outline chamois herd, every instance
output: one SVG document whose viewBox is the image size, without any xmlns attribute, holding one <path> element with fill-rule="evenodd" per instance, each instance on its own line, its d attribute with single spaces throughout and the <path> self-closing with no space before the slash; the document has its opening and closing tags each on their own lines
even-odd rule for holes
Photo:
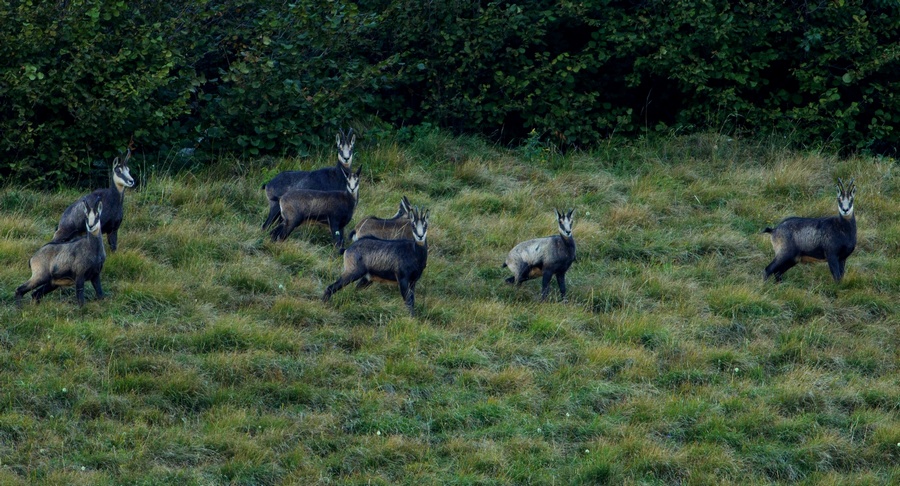
<svg viewBox="0 0 900 486">
<path fill-rule="evenodd" d="M 322 299 L 325 303 L 339 290 L 354 281 L 360 290 L 375 281 L 396 283 L 411 316 L 414 312 L 415 287 L 427 264 L 429 210 L 413 206 L 405 195 L 401 198 L 398 212 L 391 218 L 365 217 L 350 232 L 351 244 L 345 248 L 345 229 L 352 219 L 358 203 L 361 168 L 351 169 L 356 136 L 352 128 L 337 134 L 338 163 L 334 166 L 311 171 L 288 171 L 280 173 L 262 186 L 269 204 L 269 212 L 262 226 L 274 242 L 285 240 L 298 225 L 311 222 L 329 226 L 336 250 L 343 256 L 343 269 L 339 278 L 325 289 Z M 99 300 L 104 297 L 100 277 L 106 257 L 102 236 L 106 233 L 111 252 L 118 248 L 117 232 L 123 220 L 125 189 L 135 185 L 128 166 L 131 155 L 130 146 L 124 159 L 114 159 L 111 186 L 80 197 L 64 211 L 51 241 L 39 248 L 29 261 L 32 277 L 15 290 L 15 303 L 20 306 L 22 297 L 30 291 L 35 302 L 58 287 L 75 285 L 78 304 L 83 306 L 85 281 L 90 281 Z M 764 280 L 772 276 L 780 282 L 784 273 L 799 262 L 826 262 L 835 281 L 839 283 L 845 272 L 845 265 L 856 246 L 856 223 L 853 206 L 856 189 L 853 179 L 847 184 L 838 178 L 838 215 L 818 218 L 790 217 L 762 231 L 770 235 L 775 257 L 765 269 Z M 505 282 L 518 286 L 526 280 L 542 277 L 541 300 L 548 298 L 552 277 L 556 277 L 562 300 L 566 298 L 566 273 L 576 259 L 572 209 L 562 212 L 556 210 L 559 235 L 528 240 L 514 245 L 502 265 L 513 273 Z"/>
</svg>

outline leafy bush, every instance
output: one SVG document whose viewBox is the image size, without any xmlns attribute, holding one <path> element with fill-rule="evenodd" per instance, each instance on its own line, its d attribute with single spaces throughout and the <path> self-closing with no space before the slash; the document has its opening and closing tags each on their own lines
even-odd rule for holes
<svg viewBox="0 0 900 486">
<path fill-rule="evenodd" d="M 194 147 L 248 154 L 301 154 L 332 137 L 336 128 L 354 122 L 402 127 L 424 124 L 518 142 L 533 132 L 541 142 L 561 146 L 589 146 L 613 134 L 635 135 L 658 131 L 719 129 L 730 133 L 791 132 L 799 144 L 830 144 L 846 150 L 896 151 L 900 121 L 900 48 L 897 43 L 900 3 L 885 1 L 837 0 L 826 2 L 713 2 L 702 0 L 623 2 L 609 0 L 567 1 L 485 1 L 421 2 L 410 0 L 325 1 L 177 0 L 173 2 L 81 0 L 54 3 L 6 0 L 0 3 L 0 54 L 7 60 L 0 68 L 0 176 L 61 182 L 92 174 L 93 167 L 106 178 L 105 164 L 134 136 L 143 152 Z"/>
</svg>

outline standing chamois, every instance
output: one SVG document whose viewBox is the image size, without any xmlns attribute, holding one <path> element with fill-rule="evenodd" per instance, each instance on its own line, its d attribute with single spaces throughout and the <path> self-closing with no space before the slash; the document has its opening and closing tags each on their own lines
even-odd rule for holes
<svg viewBox="0 0 900 486">
<path fill-rule="evenodd" d="M 308 189 L 324 191 L 334 191 L 343 190 L 345 183 L 344 173 L 351 170 L 353 152 L 356 136 L 351 128 L 345 133 L 341 128 L 336 137 L 336 142 L 338 150 L 338 161 L 336 166 L 324 168 L 312 171 L 289 171 L 281 172 L 262 186 L 265 191 L 270 206 L 268 215 L 262 227 L 263 230 L 267 229 L 280 218 L 279 200 L 287 192 L 296 189 Z"/>
<path fill-rule="evenodd" d="M 270 233 L 273 241 L 285 240 L 297 226 L 305 222 L 315 222 L 325 224 L 329 226 L 336 248 L 341 250 L 344 240 L 344 228 L 352 219 L 358 200 L 360 166 L 356 173 L 342 173 L 344 180 L 344 187 L 340 190 L 325 191 L 306 189 L 297 189 L 286 192 L 279 200 L 280 222 Z"/>
<path fill-rule="evenodd" d="M 398 211 L 393 217 L 385 219 L 372 216 L 366 217 L 360 221 L 350 235 L 351 240 L 355 241 L 362 237 L 369 236 L 387 240 L 396 239 L 413 239 L 411 221 L 411 205 L 406 196 L 402 196 Z"/>
<path fill-rule="evenodd" d="M 367 286 L 374 280 L 398 283 L 401 296 L 404 300 L 411 316 L 414 316 L 414 297 L 416 284 L 425 269 L 427 262 L 428 248 L 426 238 L 429 214 L 427 210 L 423 212 L 413 207 L 411 224 L 413 236 L 413 240 L 384 240 L 373 237 L 363 237 L 352 243 L 343 254 L 343 270 L 339 279 L 327 288 L 322 297 L 323 302 L 328 302 L 333 294 L 354 281 L 362 280 L 360 288 Z"/>
<path fill-rule="evenodd" d="M 784 273 L 800 262 L 808 263 L 826 261 L 835 282 L 839 282 L 844 275 L 846 261 L 855 249 L 857 238 L 857 230 L 853 204 L 856 190 L 853 179 L 845 190 L 843 180 L 838 179 L 838 216 L 815 218 L 792 217 L 783 220 L 774 228 L 766 227 L 762 233 L 770 233 L 771 242 L 776 256 L 765 270 L 764 281 L 774 274 L 776 282 L 780 282 Z"/>
<path fill-rule="evenodd" d="M 41 247 L 28 262 L 32 272 L 31 278 L 15 290 L 16 305 L 20 305 L 23 295 L 33 290 L 32 299 L 39 302 L 43 296 L 61 286 L 75 285 L 78 304 L 83 307 L 85 301 L 84 294 L 85 281 L 90 279 L 99 300 L 104 297 L 101 285 L 100 276 L 106 257 L 101 231 L 102 224 L 101 219 L 103 203 L 100 196 L 84 198 L 79 202 L 84 216 L 87 234 L 65 242 L 57 243 L 50 242 Z"/>
<path fill-rule="evenodd" d="M 542 282 L 541 301 L 545 300 L 549 292 L 549 286 L 552 276 L 556 276 L 561 296 L 564 301 L 566 297 L 565 274 L 576 258 L 576 247 L 572 232 L 574 208 L 564 215 L 556 210 L 558 225 L 559 235 L 529 240 L 518 244 L 509 253 L 503 267 L 508 267 L 514 275 L 506 279 L 506 283 L 518 285 L 527 280 L 542 276 Z"/>
<path fill-rule="evenodd" d="M 117 232 L 123 220 L 124 212 L 124 200 L 125 188 L 133 187 L 136 181 L 131 177 L 128 163 L 132 154 L 130 146 L 124 160 L 120 161 L 118 157 L 114 159 L 111 186 L 105 189 L 98 189 L 89 194 L 84 196 L 66 208 L 61 217 L 56 231 L 49 243 L 61 243 L 84 234 L 85 228 L 85 215 L 81 209 L 85 201 L 99 197 L 105 209 L 102 215 L 102 232 L 106 234 L 111 251 L 115 252 L 117 248 Z"/>
</svg>

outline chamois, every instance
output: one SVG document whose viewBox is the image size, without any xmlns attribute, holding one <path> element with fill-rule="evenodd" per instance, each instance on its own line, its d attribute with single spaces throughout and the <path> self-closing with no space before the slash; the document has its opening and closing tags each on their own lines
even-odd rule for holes
<svg viewBox="0 0 900 486">
<path fill-rule="evenodd" d="M 362 237 L 371 236 L 386 240 L 395 239 L 413 239 L 412 231 L 412 227 L 410 223 L 411 209 L 411 205 L 406 196 L 402 196 L 398 211 L 393 217 L 385 219 L 372 216 L 366 217 L 360 221 L 350 235 L 351 240 L 355 241 Z"/>
<path fill-rule="evenodd" d="M 401 296 L 410 312 L 410 316 L 414 316 L 414 297 L 416 284 L 426 267 L 428 250 L 426 238 L 429 214 L 428 210 L 422 211 L 417 208 L 411 208 L 413 240 L 384 240 L 369 236 L 360 238 L 351 244 L 343 254 L 343 270 L 339 279 L 325 290 L 322 298 L 323 302 L 329 301 L 332 295 L 348 284 L 363 279 L 364 284 L 357 287 L 365 287 L 374 280 L 398 283 Z"/>
<path fill-rule="evenodd" d="M 15 290 L 16 305 L 20 306 L 23 295 L 33 290 L 32 299 L 39 302 L 43 296 L 61 286 L 75 285 L 78 304 L 83 307 L 85 301 L 84 294 L 85 281 L 90 279 L 99 300 L 104 297 L 100 280 L 100 276 L 106 257 L 101 231 L 103 202 L 100 196 L 83 199 L 81 203 L 87 234 L 69 241 L 58 243 L 50 242 L 41 247 L 28 262 L 32 272 L 31 278 Z"/>
<path fill-rule="evenodd" d="M 66 208 L 61 217 L 57 229 L 50 242 L 55 243 L 61 243 L 83 234 L 85 230 L 85 216 L 81 208 L 84 201 L 98 197 L 102 200 L 105 210 L 102 215 L 102 232 L 106 234 L 111 251 L 115 252 L 117 248 L 117 232 L 123 220 L 124 212 L 124 200 L 125 188 L 133 187 L 135 182 L 130 173 L 128 163 L 131 156 L 130 147 L 123 161 L 118 158 L 114 158 L 111 187 L 103 189 L 98 189 L 89 194 L 84 196 Z"/>
<path fill-rule="evenodd" d="M 560 235 L 534 239 L 522 242 L 515 246 L 509 253 L 503 266 L 512 270 L 513 276 L 506 279 L 507 283 L 519 286 L 522 282 L 542 275 L 542 282 L 541 301 L 545 300 L 549 292 L 549 286 L 552 276 L 556 276 L 561 296 L 564 301 L 566 297 L 565 274 L 576 258 L 576 247 L 572 232 L 574 207 L 564 215 L 557 209 L 558 228 Z"/>
<path fill-rule="evenodd" d="M 791 217 L 783 220 L 774 228 L 766 227 L 762 233 L 770 233 L 771 242 L 775 253 L 775 259 L 765 268 L 764 281 L 774 274 L 776 282 L 780 282 L 784 273 L 799 262 L 808 263 L 826 261 L 835 282 L 839 282 L 844 275 L 846 261 L 855 249 L 857 238 L 857 230 L 853 204 L 856 190 L 853 179 L 845 189 L 842 179 L 838 179 L 837 194 L 838 216 L 815 218 Z"/>
<path fill-rule="evenodd" d="M 336 166 L 324 168 L 312 171 L 289 171 L 281 172 L 262 186 L 265 191 L 270 206 L 268 215 L 262 227 L 263 231 L 280 219 L 279 199 L 287 192 L 296 189 L 308 189 L 324 191 L 334 191 L 343 190 L 346 183 L 344 173 L 351 170 L 353 152 L 356 136 L 351 128 L 345 133 L 341 128 L 336 137 L 336 143 L 338 150 L 338 161 Z"/>
<path fill-rule="evenodd" d="M 343 248 L 344 238 L 344 228 L 351 220 L 358 201 L 359 177 L 361 167 L 354 173 L 343 173 L 345 187 L 341 190 L 326 191 L 306 189 L 295 189 L 283 194 L 279 200 L 279 206 L 281 223 L 270 232 L 273 241 L 285 240 L 297 226 L 305 222 L 316 222 L 328 225 L 331 231 L 337 249 Z"/>
</svg>

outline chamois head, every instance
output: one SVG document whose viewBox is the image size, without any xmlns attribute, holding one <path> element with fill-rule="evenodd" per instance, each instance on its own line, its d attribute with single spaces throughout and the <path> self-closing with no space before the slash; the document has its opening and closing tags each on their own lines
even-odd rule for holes
<svg viewBox="0 0 900 486">
<path fill-rule="evenodd" d="M 424 244 L 426 240 L 429 214 L 429 210 L 422 211 L 417 206 L 411 209 L 411 219 L 413 238 L 417 244 Z"/>
<path fill-rule="evenodd" d="M 839 177 L 837 186 L 838 192 L 837 198 L 839 213 L 841 217 L 848 218 L 852 217 L 853 213 L 853 205 L 856 188 L 854 183 L 855 179 L 851 179 L 850 183 L 845 189 L 843 181 Z"/>
<path fill-rule="evenodd" d="M 342 171 L 343 174 L 346 180 L 346 187 L 348 192 L 353 195 L 354 199 L 358 198 L 359 182 L 359 177 L 361 170 L 360 166 L 357 171 L 353 172 L 349 170 Z"/>
<path fill-rule="evenodd" d="M 130 175 L 128 164 L 131 154 L 131 150 L 129 149 L 124 160 L 120 160 L 117 156 L 113 162 L 113 180 L 116 186 L 121 189 L 127 187 L 133 187 L 135 183 L 134 179 Z"/>
<path fill-rule="evenodd" d="M 557 215 L 558 221 L 558 229 L 561 235 L 566 238 L 572 238 L 573 220 L 574 207 L 572 208 L 567 213 L 563 214 L 557 209 L 555 210 Z"/>
<path fill-rule="evenodd" d="M 356 136 L 351 127 L 346 133 L 341 129 L 339 129 L 339 133 L 336 137 L 336 143 L 338 150 L 338 158 L 339 162 L 344 168 L 348 169 L 352 166 L 353 150 Z"/>
<path fill-rule="evenodd" d="M 83 209 L 85 217 L 87 232 L 95 236 L 99 235 L 101 230 L 100 223 L 100 216 L 102 209 L 101 197 L 97 197 L 94 206 L 89 205 L 87 199 L 82 201 Z"/>
</svg>

